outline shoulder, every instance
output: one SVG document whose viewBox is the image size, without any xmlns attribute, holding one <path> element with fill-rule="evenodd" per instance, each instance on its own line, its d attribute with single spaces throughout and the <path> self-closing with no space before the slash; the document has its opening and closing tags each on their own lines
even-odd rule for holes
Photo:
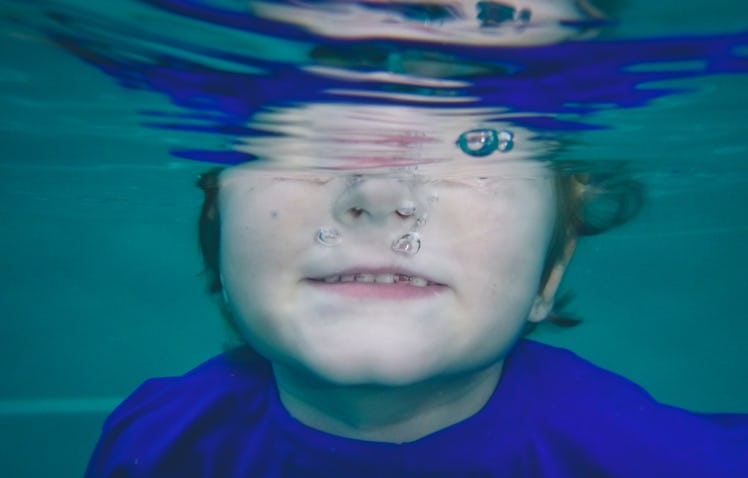
<svg viewBox="0 0 748 478">
<path fill-rule="evenodd" d="M 520 340 L 510 358 L 515 364 L 530 379 L 543 391 L 550 393 L 559 400 L 569 399 L 576 400 L 591 390 L 596 390 L 598 397 L 604 389 L 613 389 L 617 397 L 622 393 L 626 396 L 649 400 L 650 396 L 644 389 L 630 380 L 597 366 L 569 350 L 529 340 Z"/>
<path fill-rule="evenodd" d="M 127 470 L 127 476 L 140 476 L 136 470 L 150 470 L 172 457 L 185 461 L 181 466 L 188 470 L 190 461 L 184 451 L 195 448 L 193 441 L 213 438 L 217 435 L 231 433 L 232 428 L 257 420 L 266 407 L 267 389 L 274 387 L 270 365 L 261 359 L 249 360 L 238 359 L 233 355 L 223 354 L 209 360 L 181 376 L 149 379 L 138 388 L 105 420 L 102 434 L 90 463 L 87 476 L 106 476 Z"/>
<path fill-rule="evenodd" d="M 222 354 L 203 363 L 181 376 L 154 378 L 148 380 L 135 390 L 110 416 L 106 421 L 105 428 L 116 426 L 119 422 L 131 420 L 135 417 L 150 414 L 167 414 L 176 410 L 199 409 L 220 405 L 222 401 L 252 396 L 253 392 L 264 389 L 272 379 L 269 365 L 264 360 L 244 360 L 230 354 Z M 168 409 L 163 408 L 168 405 Z"/>
<path fill-rule="evenodd" d="M 748 415 L 720 415 L 696 413 L 657 402 L 641 387 L 625 378 L 596 366 L 569 351 L 523 339 L 518 345 L 510 359 L 515 362 L 510 366 L 522 374 L 520 378 L 534 394 L 529 414 L 533 424 L 531 435 L 532 449 L 541 450 L 545 457 L 554 456 L 550 462 L 536 460 L 537 465 L 564 466 L 574 469 L 575 463 L 594 464 L 596 474 L 612 473 L 623 476 L 748 476 Z"/>
</svg>

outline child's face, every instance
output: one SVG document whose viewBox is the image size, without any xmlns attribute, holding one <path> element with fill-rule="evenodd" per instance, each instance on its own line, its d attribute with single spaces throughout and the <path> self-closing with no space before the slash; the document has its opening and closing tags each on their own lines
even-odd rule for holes
<svg viewBox="0 0 748 478">
<path fill-rule="evenodd" d="M 527 160 L 498 164 L 490 168 L 447 175 L 436 165 L 420 167 L 417 175 L 410 170 L 397 170 L 390 175 L 363 172 L 327 173 L 276 170 L 247 165 L 227 170 L 221 175 L 219 203 L 221 222 L 221 270 L 224 289 L 234 317 L 251 345 L 272 362 L 339 384 L 405 385 L 432 378 L 471 372 L 501 360 L 521 332 L 528 318 L 537 319 L 532 311 L 540 286 L 540 277 L 555 221 L 555 197 L 552 174 L 540 163 Z M 395 251 L 392 246 L 399 236 L 415 230 L 421 238 L 420 250 L 413 255 Z M 321 243 L 317 237 L 321 227 L 337 231 L 340 237 Z"/>
</svg>

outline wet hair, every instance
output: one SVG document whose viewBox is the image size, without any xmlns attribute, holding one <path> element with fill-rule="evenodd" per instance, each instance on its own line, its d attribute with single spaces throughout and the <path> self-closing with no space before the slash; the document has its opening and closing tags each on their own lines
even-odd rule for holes
<svg viewBox="0 0 748 478">
<path fill-rule="evenodd" d="M 579 237 L 596 235 L 626 223 L 639 213 L 644 203 L 644 191 L 642 183 L 626 173 L 623 164 L 619 164 L 614 173 L 609 171 L 593 173 L 567 172 L 568 163 L 560 163 L 555 165 L 559 171 L 556 178 L 557 204 L 556 222 L 552 239 L 548 249 L 540 282 L 541 287 L 546 284 L 555 265 L 569 253 L 565 250 Z M 570 291 L 561 295 L 555 300 L 553 308 L 548 317 L 548 322 L 564 327 L 570 327 L 580 324 L 581 320 L 567 314 L 565 310 L 574 297 L 574 293 Z M 527 327 L 526 333 L 534 329 L 537 324 L 532 324 Z M 579 170 L 579 165 L 572 165 L 572 170 Z"/>
<path fill-rule="evenodd" d="M 220 275 L 219 253 L 220 247 L 220 221 L 217 202 L 219 187 L 218 176 L 224 168 L 218 167 L 199 175 L 197 186 L 202 190 L 204 195 L 203 202 L 198 222 L 198 232 L 199 246 L 205 268 L 204 272 L 208 279 L 208 292 L 217 293 L 222 290 Z"/>
<path fill-rule="evenodd" d="M 541 286 L 547 282 L 554 267 L 567 253 L 566 248 L 579 237 L 599 234 L 627 222 L 638 213 L 643 204 L 643 189 L 641 183 L 620 170 L 613 172 L 583 173 L 567 171 L 569 164 L 556 164 L 557 213 L 553 236 L 546 255 L 545 264 L 541 277 Z M 199 176 L 197 183 L 204 193 L 204 199 L 198 223 L 199 248 L 202 254 L 208 291 L 216 294 L 222 291 L 220 275 L 220 217 L 218 209 L 219 176 L 223 168 L 215 168 Z M 547 320 L 557 325 L 567 327 L 577 325 L 581 320 L 564 314 L 564 310 L 573 297 L 571 292 L 558 297 Z M 221 310 L 233 330 L 237 332 L 237 327 L 225 303 L 221 300 Z M 535 324 L 531 324 L 525 332 L 531 331 Z"/>
</svg>

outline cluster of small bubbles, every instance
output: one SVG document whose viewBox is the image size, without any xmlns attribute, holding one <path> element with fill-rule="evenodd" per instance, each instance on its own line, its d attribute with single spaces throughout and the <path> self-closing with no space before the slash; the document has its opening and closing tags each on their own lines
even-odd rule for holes
<svg viewBox="0 0 748 478">
<path fill-rule="evenodd" d="M 414 229 L 417 229 L 422 227 L 426 224 L 427 220 L 427 215 L 423 214 L 425 215 L 418 217 L 414 226 Z"/>
<path fill-rule="evenodd" d="M 417 232 L 408 232 L 394 240 L 391 247 L 394 252 L 405 255 L 411 256 L 417 254 L 421 247 L 421 239 Z"/>
<path fill-rule="evenodd" d="M 327 246 L 335 246 L 341 243 L 342 239 L 342 233 L 338 230 L 332 227 L 323 226 L 318 229 L 316 236 L 317 241 L 321 244 Z"/>
<path fill-rule="evenodd" d="M 478 157 L 483 157 L 491 154 L 496 151 L 507 152 L 513 148 L 513 133 L 507 130 L 502 130 L 498 132 L 493 129 L 477 129 L 463 132 L 458 139 L 457 144 L 463 152 L 471 156 Z"/>
</svg>

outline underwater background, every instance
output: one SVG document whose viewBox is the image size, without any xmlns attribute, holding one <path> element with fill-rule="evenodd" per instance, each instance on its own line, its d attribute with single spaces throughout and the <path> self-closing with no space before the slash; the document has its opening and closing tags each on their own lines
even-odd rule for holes
<svg viewBox="0 0 748 478">
<path fill-rule="evenodd" d="M 205 132 L 186 127 L 153 127 L 153 112 L 190 110 L 193 105 L 178 103 L 174 82 L 159 86 L 123 76 L 140 68 L 134 56 L 126 63 L 114 52 L 87 44 L 84 37 L 64 36 L 93 17 L 160 33 L 162 37 L 207 44 L 226 27 L 158 7 L 174 2 L 101 1 L 93 7 L 77 1 L 27 2 L 0 0 L 0 427 L 0 474 L 11 477 L 81 477 L 105 416 L 142 381 L 153 376 L 181 374 L 220 351 L 229 337 L 213 298 L 206 293 L 195 231 L 202 196 L 194 184 L 199 173 L 207 170 L 225 145 L 226 121 L 211 123 Z M 584 69 L 601 83 L 621 82 L 621 71 L 643 73 L 613 107 L 597 108 L 591 116 L 564 109 L 565 118 L 595 128 L 569 127 L 564 133 L 569 145 L 562 154 L 581 160 L 626 160 L 647 189 L 646 204 L 634 221 L 605 234 L 582 239 L 563 286 L 576 294 L 569 311 L 585 321 L 573 330 L 541 326 L 531 337 L 567 348 L 642 385 L 660 401 L 698 411 L 748 412 L 748 322 L 744 306 L 748 279 L 748 106 L 748 5 L 735 0 L 660 2 L 622 1 L 600 41 L 618 42 L 615 50 L 628 62 L 640 55 L 645 66 Z M 237 51 L 262 43 L 265 57 L 291 59 L 297 54 L 283 39 L 247 38 L 231 45 Z M 166 45 L 188 62 L 179 42 Z M 659 61 L 645 59 L 653 50 L 660 53 Z M 693 58 L 682 60 L 682 51 L 693 51 Z M 242 2 L 216 1 L 228 8 Z M 595 50 L 572 50 L 582 56 Z"/>
</svg>

